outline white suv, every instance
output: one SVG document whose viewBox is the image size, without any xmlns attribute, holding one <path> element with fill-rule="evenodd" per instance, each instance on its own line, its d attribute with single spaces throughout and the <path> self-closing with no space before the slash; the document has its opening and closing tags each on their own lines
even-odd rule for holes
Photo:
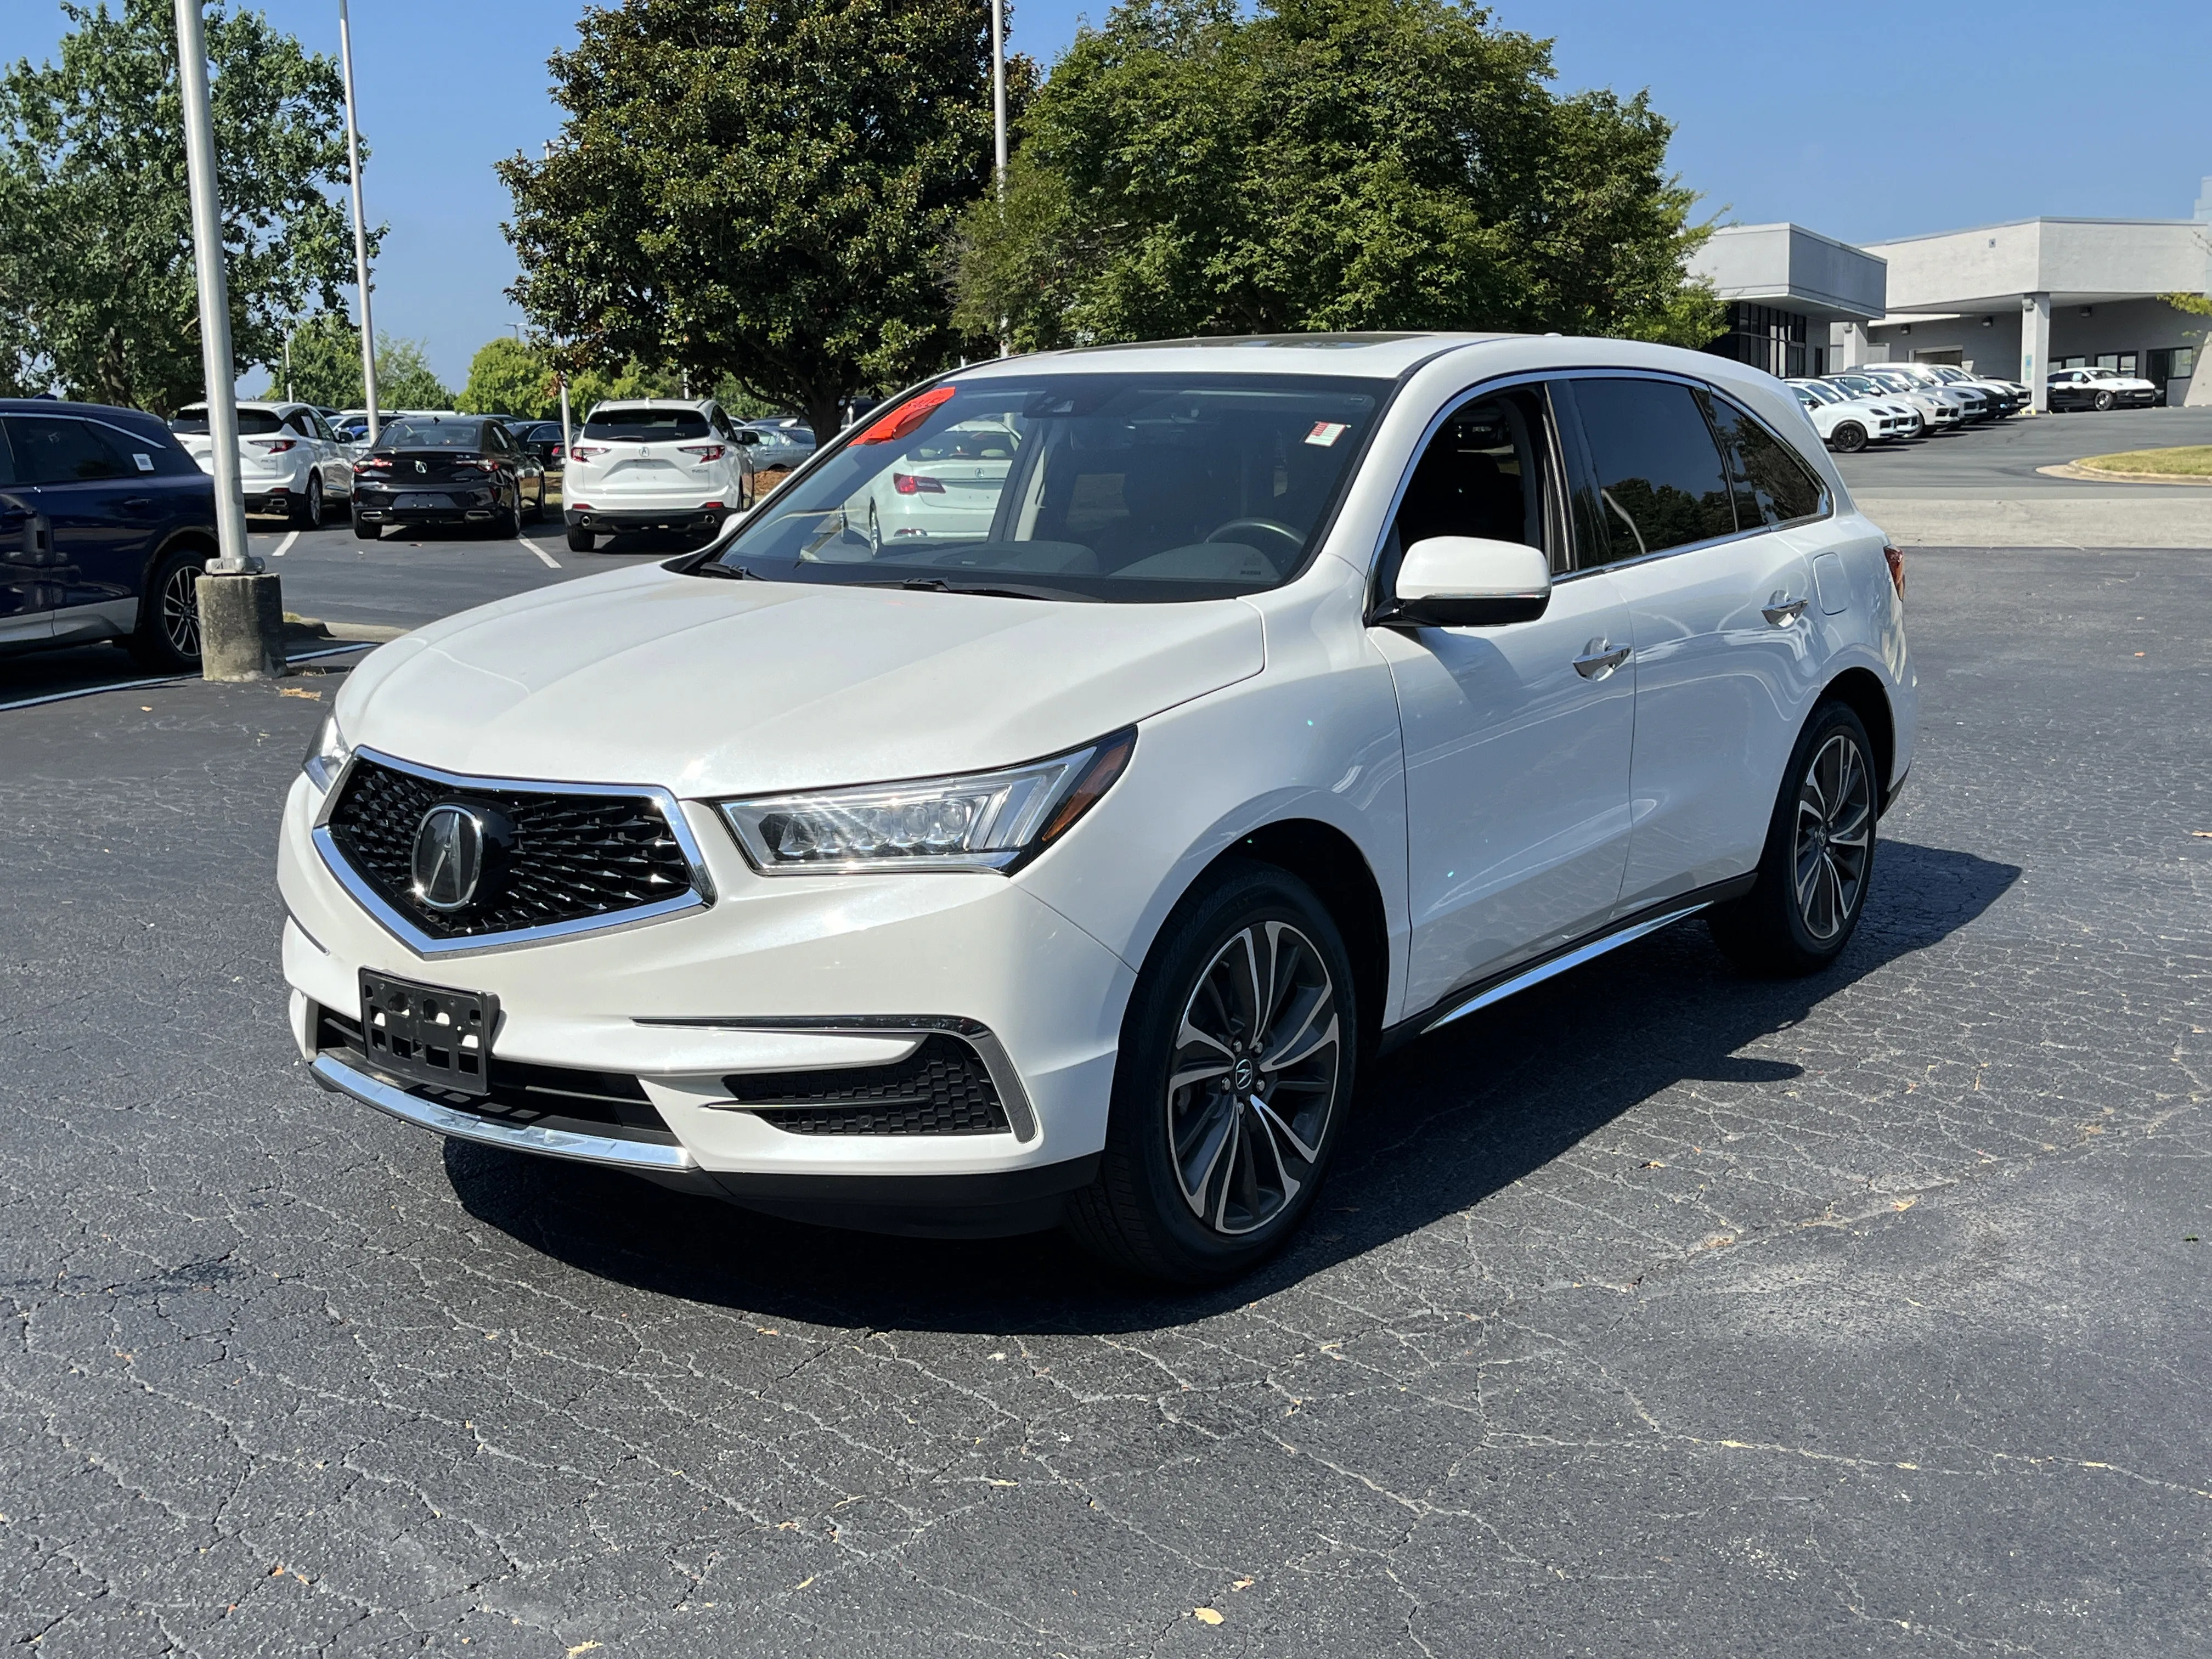
<svg viewBox="0 0 2212 1659">
<path fill-rule="evenodd" d="M 1237 1273 L 1279 1243 L 1310 1208 L 1371 1057 L 1669 924 L 1701 915 L 1729 956 L 1760 972 L 1820 969 L 1850 941 L 1874 874 L 1875 823 L 1906 776 L 1916 719 L 1899 556 L 1856 508 L 1784 385 L 1752 368 L 1670 347 L 1584 339 L 1381 334 L 1122 348 L 994 361 L 895 399 L 702 552 L 543 589 L 447 619 L 380 648 L 347 679 L 287 801 L 278 854 L 293 1036 L 325 1085 L 441 1134 L 615 1168 L 772 1212 L 899 1231 L 1011 1233 L 1063 1223 L 1094 1250 L 1151 1274 L 1198 1282 Z M 872 542 L 846 506 L 981 420 L 1018 438 L 990 513 L 964 533 Z"/>
<path fill-rule="evenodd" d="M 330 504 L 351 500 L 354 461 L 366 448 L 341 441 L 314 407 L 294 403 L 248 402 L 238 404 L 240 477 L 246 514 L 283 515 L 295 528 L 318 529 L 325 525 Z M 205 404 L 187 406 L 167 423 L 181 446 L 206 472 L 213 473 L 212 445 Z"/>
<path fill-rule="evenodd" d="M 599 534 L 643 530 L 711 532 L 750 501 L 753 459 L 731 418 L 711 400 L 631 399 L 599 404 L 592 410 L 568 454 L 562 490 L 568 545 L 574 551 L 592 551 Z"/>
</svg>

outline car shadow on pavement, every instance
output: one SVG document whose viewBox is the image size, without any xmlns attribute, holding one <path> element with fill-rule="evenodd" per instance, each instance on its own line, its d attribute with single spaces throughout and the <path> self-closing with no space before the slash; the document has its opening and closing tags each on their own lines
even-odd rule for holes
<svg viewBox="0 0 2212 1659">
<path fill-rule="evenodd" d="M 1802 1020 L 1814 1006 L 1899 957 L 1935 945 L 1988 911 L 2020 877 L 2021 868 L 1964 853 L 1889 841 L 1881 844 L 1876 889 L 1854 941 L 1834 968 L 1806 980 L 1757 980 L 1737 972 L 1694 921 L 1626 948 L 1405 1048 L 1370 1069 L 1319 1203 L 1298 1239 L 1249 1277 L 1210 1291 L 1176 1291 L 1102 1268 L 1059 1234 L 981 1242 L 892 1238 L 781 1221 L 607 1171 L 449 1140 L 445 1155 L 450 1180 L 467 1212 L 529 1247 L 589 1273 L 669 1297 L 836 1328 L 1017 1333 L 1100 1333 L 1170 1328 L 1247 1304 L 1467 1208 L 1540 1168 L 1661 1091 L 1689 1080 L 1778 1085 L 1802 1075 L 1796 1065 L 1738 1052 Z"/>
</svg>

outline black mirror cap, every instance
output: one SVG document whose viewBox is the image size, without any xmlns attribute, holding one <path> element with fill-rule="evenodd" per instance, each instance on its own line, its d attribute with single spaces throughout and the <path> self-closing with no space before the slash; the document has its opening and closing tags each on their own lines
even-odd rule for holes
<svg viewBox="0 0 2212 1659">
<path fill-rule="evenodd" d="M 1418 627 L 1493 627 L 1537 620 L 1547 611 L 1551 595 L 1549 591 L 1538 594 L 1480 597 L 1431 596 L 1412 600 L 1391 599 L 1385 602 L 1373 619 L 1376 625 L 1400 628 Z"/>
</svg>

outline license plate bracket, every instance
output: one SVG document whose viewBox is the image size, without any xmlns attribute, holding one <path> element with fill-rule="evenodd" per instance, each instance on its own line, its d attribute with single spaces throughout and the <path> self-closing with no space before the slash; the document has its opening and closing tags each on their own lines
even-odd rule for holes
<svg viewBox="0 0 2212 1659">
<path fill-rule="evenodd" d="M 498 1019 L 498 1000 L 493 994 L 435 987 L 364 969 L 360 970 L 362 1025 L 366 1057 L 373 1066 L 404 1080 L 478 1098 L 488 1095 L 491 1042 Z"/>
<path fill-rule="evenodd" d="M 399 495 L 395 503 L 395 510 L 450 510 L 452 504 L 449 498 L 442 495 L 418 492 L 410 492 Z"/>
</svg>

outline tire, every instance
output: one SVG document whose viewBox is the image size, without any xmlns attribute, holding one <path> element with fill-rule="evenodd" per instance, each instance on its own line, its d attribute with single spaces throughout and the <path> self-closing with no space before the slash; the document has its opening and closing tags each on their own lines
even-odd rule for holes
<svg viewBox="0 0 2212 1659">
<path fill-rule="evenodd" d="M 592 532 L 571 524 L 567 529 L 567 545 L 572 552 L 588 553 L 593 551 L 596 544 L 596 538 Z"/>
<path fill-rule="evenodd" d="M 522 516 L 526 522 L 542 522 L 544 510 L 544 487 L 541 477 L 538 491 L 535 498 L 526 505 Z"/>
<path fill-rule="evenodd" d="M 2100 412 L 2111 410 L 2114 404 L 2114 396 L 2111 392 L 2100 392 L 2095 394 L 2094 400 L 2094 408 Z"/>
<path fill-rule="evenodd" d="M 489 523 L 489 534 L 494 539 L 514 539 L 519 536 L 520 528 L 518 496 L 517 505 L 501 505 Z"/>
<path fill-rule="evenodd" d="M 289 516 L 290 527 L 305 531 L 319 530 L 324 526 L 325 514 L 325 491 L 319 471 L 312 471 L 305 496 L 294 504 Z"/>
<path fill-rule="evenodd" d="M 1113 1266 L 1186 1285 L 1221 1282 L 1250 1270 L 1294 1234 L 1313 1201 L 1348 1109 L 1355 1079 L 1358 1017 L 1348 957 L 1329 915 L 1304 884 L 1273 866 L 1240 863 L 1226 866 L 1182 901 L 1149 953 L 1124 1017 L 1105 1146 L 1095 1182 L 1069 1197 L 1065 1228 L 1084 1249 Z M 1255 995 L 1256 959 L 1273 994 Z M 1264 1001 L 1272 1016 L 1257 1019 L 1251 1011 Z"/>
<path fill-rule="evenodd" d="M 1840 453 L 1856 453 L 1867 447 L 1868 435 L 1864 428 L 1856 422 L 1847 422 L 1838 426 L 1831 435 L 1830 443 L 1832 448 Z"/>
<path fill-rule="evenodd" d="M 357 539 L 373 541 L 380 539 L 382 529 L 380 526 L 363 520 L 356 508 L 352 516 L 352 525 L 354 535 Z"/>
<path fill-rule="evenodd" d="M 171 550 L 158 560 L 140 599 L 138 621 L 126 647 L 137 662 L 150 671 L 167 673 L 196 672 L 202 665 L 196 582 L 213 550 L 189 545 Z"/>
<path fill-rule="evenodd" d="M 1803 975 L 1826 969 L 1844 951 L 1863 914 L 1875 864 L 1880 782 L 1872 767 L 1875 751 L 1858 714 L 1841 702 L 1827 701 L 1816 707 L 1791 754 L 1752 891 L 1714 908 L 1708 916 L 1713 939 L 1738 965 L 1751 972 L 1776 976 Z"/>
</svg>

